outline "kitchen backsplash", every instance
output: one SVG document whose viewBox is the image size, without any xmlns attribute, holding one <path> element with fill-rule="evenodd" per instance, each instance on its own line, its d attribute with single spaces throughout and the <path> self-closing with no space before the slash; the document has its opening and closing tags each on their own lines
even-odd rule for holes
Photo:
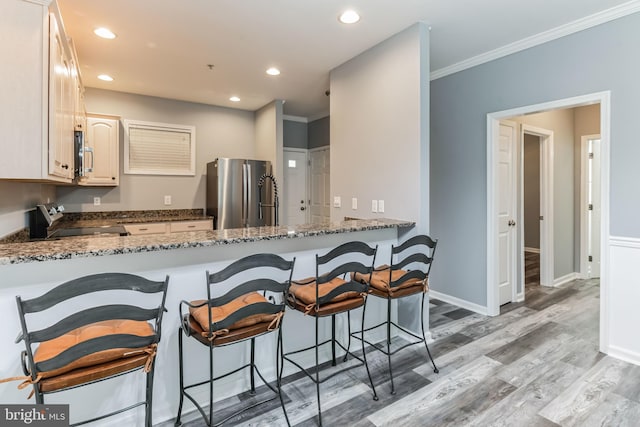
<svg viewBox="0 0 640 427">
<path fill-rule="evenodd" d="M 195 217 L 204 215 L 204 209 L 184 209 L 162 210 L 143 210 L 121 211 L 87 212 L 65 212 L 64 217 L 65 221 L 93 220 L 108 219 L 157 219 L 159 220 L 180 217 Z"/>
</svg>

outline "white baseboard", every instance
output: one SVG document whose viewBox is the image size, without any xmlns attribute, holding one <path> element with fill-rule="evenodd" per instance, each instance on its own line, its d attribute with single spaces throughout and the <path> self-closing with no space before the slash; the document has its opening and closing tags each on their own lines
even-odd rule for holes
<svg viewBox="0 0 640 427">
<path fill-rule="evenodd" d="M 429 293 L 429 297 L 436 299 L 452 304 L 483 315 L 487 315 L 488 311 L 486 306 L 482 306 L 462 299 L 435 291 L 430 288 Z"/>
<path fill-rule="evenodd" d="M 525 300 L 525 293 L 523 292 L 516 294 L 515 302 L 521 302 Z"/>
<path fill-rule="evenodd" d="M 558 287 L 572 281 L 581 278 L 580 273 L 576 272 L 573 272 L 559 278 L 555 278 L 553 283 L 553 287 Z"/>
<path fill-rule="evenodd" d="M 615 346 L 609 346 L 608 350 L 606 353 L 610 356 L 624 361 L 630 363 L 637 365 L 640 365 L 640 354 L 632 351 L 626 350 L 622 348 Z"/>
<path fill-rule="evenodd" d="M 524 247 L 524 251 L 526 252 L 537 253 L 539 254 L 540 252 L 540 248 Z"/>
</svg>

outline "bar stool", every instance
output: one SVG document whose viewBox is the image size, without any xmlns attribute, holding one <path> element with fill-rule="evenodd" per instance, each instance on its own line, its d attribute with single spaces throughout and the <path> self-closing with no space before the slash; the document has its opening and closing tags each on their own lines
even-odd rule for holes
<svg viewBox="0 0 640 427">
<path fill-rule="evenodd" d="M 140 370 L 146 373 L 146 391 L 144 400 L 121 409 L 74 424 L 75 426 L 103 419 L 145 405 L 145 426 L 152 427 L 152 410 L 153 382 L 156 350 L 161 336 L 161 324 L 169 278 L 156 282 L 135 275 L 119 273 L 104 273 L 79 278 L 62 284 L 41 296 L 26 300 L 16 297 L 22 331 L 15 342 L 24 341 L 26 348 L 22 353 L 22 366 L 25 376 L 3 380 L 25 380 L 17 388 L 24 388 L 32 384 L 37 404 L 43 404 L 45 394 L 60 392 Z M 66 316 L 59 315 L 76 309 L 81 305 L 86 308 Z M 94 303 L 106 300 L 117 303 L 98 305 Z"/>
<path fill-rule="evenodd" d="M 285 302 L 295 261 L 287 261 L 277 255 L 270 254 L 251 255 L 234 262 L 220 271 L 212 274 L 206 272 L 207 299 L 189 302 L 183 300 L 180 304 L 181 325 L 178 332 L 180 399 L 175 426 L 181 425 L 181 416 L 185 396 L 194 404 L 202 416 L 207 426 L 219 426 L 242 412 L 279 397 L 288 426 L 289 423 L 280 388 L 282 343 L 281 323 L 285 310 Z M 214 382 L 245 369 L 250 368 L 250 392 L 255 395 L 255 374 L 257 373 L 264 384 L 276 394 L 274 396 L 241 409 L 214 424 L 213 391 Z M 209 379 L 188 385 L 184 381 L 184 358 L 183 335 L 193 338 L 208 348 Z M 214 348 L 240 343 L 250 339 L 250 362 L 236 369 L 214 377 Z M 275 387 L 267 382 L 255 364 L 256 337 L 277 331 L 276 360 L 276 375 L 277 381 Z M 207 415 L 204 410 L 188 392 L 188 389 L 209 384 L 209 410 Z M 219 297 L 213 297 L 212 287 L 230 288 L 230 290 Z M 188 312 L 184 312 L 184 307 L 188 307 Z"/>
<path fill-rule="evenodd" d="M 373 348 L 380 351 L 387 356 L 391 385 L 391 393 L 395 395 L 391 356 L 404 348 L 420 343 L 424 343 L 435 374 L 439 373 L 426 341 L 424 327 L 424 302 L 425 296 L 428 291 L 428 277 L 432 264 L 437 242 L 426 235 L 416 235 L 398 246 L 392 246 L 390 264 L 377 267 L 371 275 L 354 272 L 352 278 L 363 283 L 369 283 L 371 295 L 387 300 L 387 320 L 377 325 L 364 329 L 364 333 L 386 325 L 386 350 L 375 345 L 364 339 L 361 331 L 355 332 L 351 334 L 354 338 L 363 340 Z M 421 302 L 420 319 L 422 335 L 421 337 L 391 321 L 391 306 L 393 301 L 417 294 L 422 294 Z M 391 352 L 391 325 L 417 339 L 398 348 Z M 414 268 L 404 270 L 408 266 Z"/>
<path fill-rule="evenodd" d="M 365 303 L 369 288 L 368 284 L 348 279 L 348 273 L 353 272 L 366 276 L 372 273 L 377 247 L 373 248 L 362 242 L 348 242 L 337 247 L 322 256 L 316 255 L 316 273 L 314 277 L 292 282 L 290 290 L 288 303 L 290 307 L 314 318 L 315 322 L 315 345 L 283 354 L 283 359 L 288 361 L 294 365 L 314 382 L 316 386 L 319 425 L 322 425 L 322 419 L 320 397 L 320 383 L 353 367 L 347 368 L 320 379 L 319 347 L 326 344 L 331 343 L 332 355 L 332 365 L 336 366 L 336 344 L 345 351 L 344 361 L 349 353 L 365 366 L 373 394 L 373 399 L 378 400 L 367 362 L 363 341 L 362 346 L 363 354 L 361 358 L 353 354 L 336 339 L 336 314 L 347 313 L 348 323 L 350 322 L 350 311 L 363 306 L 362 321 L 364 323 Z M 315 349 L 315 374 L 310 372 L 290 357 L 297 354 Z M 319 343 L 319 319 L 331 316 L 331 339 Z"/>
</svg>

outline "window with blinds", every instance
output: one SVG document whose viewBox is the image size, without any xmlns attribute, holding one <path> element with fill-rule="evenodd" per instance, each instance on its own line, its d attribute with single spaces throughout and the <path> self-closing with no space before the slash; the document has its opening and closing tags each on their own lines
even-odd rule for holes
<svg viewBox="0 0 640 427">
<path fill-rule="evenodd" d="M 125 135 L 124 154 L 124 174 L 171 175 L 195 175 L 195 126 L 189 126 L 137 121 L 131 120 L 124 120 Z"/>
</svg>

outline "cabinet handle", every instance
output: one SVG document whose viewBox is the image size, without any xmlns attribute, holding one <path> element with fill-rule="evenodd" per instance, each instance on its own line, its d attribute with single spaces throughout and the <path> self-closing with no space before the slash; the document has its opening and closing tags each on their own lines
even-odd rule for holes
<svg viewBox="0 0 640 427">
<path fill-rule="evenodd" d="M 188 228 L 194 228 L 197 226 L 193 225 L 188 225 Z"/>
<path fill-rule="evenodd" d="M 147 228 L 139 228 L 139 231 L 146 231 L 149 229 Z"/>
<path fill-rule="evenodd" d="M 112 180 L 115 180 L 117 178 L 113 177 L 112 176 Z"/>
<path fill-rule="evenodd" d="M 61 167 L 64 169 L 68 169 L 69 168 L 68 164 L 63 164 Z"/>
</svg>

